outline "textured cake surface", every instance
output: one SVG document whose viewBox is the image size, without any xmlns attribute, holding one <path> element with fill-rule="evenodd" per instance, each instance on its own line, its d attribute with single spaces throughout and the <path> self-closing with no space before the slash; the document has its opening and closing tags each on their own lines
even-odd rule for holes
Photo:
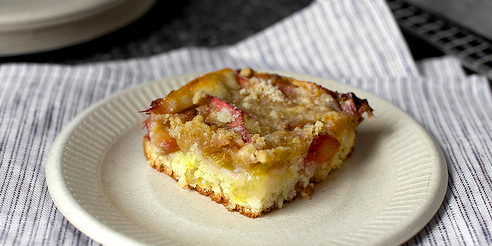
<svg viewBox="0 0 492 246">
<path fill-rule="evenodd" d="M 363 120 L 363 115 L 372 116 L 372 111 L 366 100 L 359 99 L 352 93 L 343 94 L 332 91 L 313 83 L 280 76 L 275 74 L 261 73 L 246 68 L 241 70 L 225 69 L 207 74 L 194 80 L 163 98 L 154 100 L 149 108 L 145 111 L 149 116 L 145 122 L 148 132 L 143 141 L 145 156 L 151 166 L 175 179 L 180 186 L 192 188 L 222 204 L 230 211 L 238 211 L 244 215 L 254 218 L 272 210 L 282 207 L 285 201 L 289 201 L 300 195 L 308 198 L 314 190 L 313 184 L 324 180 L 332 169 L 339 167 L 352 152 L 356 134 L 356 128 Z"/>
</svg>

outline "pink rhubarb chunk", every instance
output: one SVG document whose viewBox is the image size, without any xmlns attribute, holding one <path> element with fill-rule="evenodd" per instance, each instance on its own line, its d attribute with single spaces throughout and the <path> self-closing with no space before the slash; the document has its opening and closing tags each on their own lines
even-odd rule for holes
<svg viewBox="0 0 492 246">
<path fill-rule="evenodd" d="M 246 128 L 244 124 L 243 115 L 243 111 L 239 109 L 216 97 L 210 96 L 210 104 L 211 112 L 217 112 L 226 110 L 228 112 L 232 115 L 234 120 L 232 122 L 225 124 L 232 129 L 237 133 L 242 136 L 243 141 L 247 142 L 251 142 L 251 136 L 249 132 Z"/>
<path fill-rule="evenodd" d="M 339 150 L 340 145 L 339 141 L 335 138 L 329 135 L 320 135 L 315 138 L 312 142 L 307 155 L 304 160 L 304 170 L 307 172 L 314 172 L 314 171 L 318 165 L 329 160 L 333 158 Z"/>
</svg>

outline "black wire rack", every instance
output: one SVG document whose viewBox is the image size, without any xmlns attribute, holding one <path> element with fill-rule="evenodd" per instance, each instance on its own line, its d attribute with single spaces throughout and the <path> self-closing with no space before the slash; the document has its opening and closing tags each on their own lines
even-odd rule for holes
<svg viewBox="0 0 492 246">
<path fill-rule="evenodd" d="M 403 0 L 386 0 L 400 28 L 405 31 L 425 41 L 445 53 L 459 58 L 462 62 L 463 66 L 477 73 L 485 75 L 490 80 L 492 80 L 492 42 L 478 34 L 438 15 L 424 10 Z"/>
</svg>

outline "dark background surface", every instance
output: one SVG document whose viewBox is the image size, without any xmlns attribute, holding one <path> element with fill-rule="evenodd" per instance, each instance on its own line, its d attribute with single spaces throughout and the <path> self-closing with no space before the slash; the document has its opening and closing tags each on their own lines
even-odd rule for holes
<svg viewBox="0 0 492 246">
<path fill-rule="evenodd" d="M 197 1 L 186 0 L 182 1 L 173 1 L 173 5 L 166 1 L 157 1 L 156 5 L 145 15 L 130 25 L 114 32 L 89 42 L 57 50 L 35 54 L 9 57 L 0 57 L 0 63 L 23 62 L 69 64 L 80 64 L 150 56 L 178 48 L 193 46 L 210 47 L 233 44 L 264 29 L 310 4 L 313 0 L 278 0 L 274 1 L 252 0 L 231 0 L 227 1 L 217 0 L 207 0 Z M 413 56 L 417 60 L 444 55 L 443 53 L 417 38 L 404 33 L 406 39 Z"/>
</svg>

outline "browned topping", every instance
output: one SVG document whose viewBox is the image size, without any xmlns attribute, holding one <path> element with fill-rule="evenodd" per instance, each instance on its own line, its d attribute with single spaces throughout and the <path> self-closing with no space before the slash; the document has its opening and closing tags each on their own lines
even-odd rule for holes
<svg viewBox="0 0 492 246">
<path fill-rule="evenodd" d="M 361 99 L 357 97 L 354 93 L 350 92 L 351 93 L 342 94 L 338 94 L 338 97 L 340 101 L 340 104 L 343 110 L 348 113 L 354 115 L 356 115 L 360 117 L 363 113 L 367 113 L 369 119 L 373 117 L 373 110 L 369 105 L 366 99 Z"/>
<path fill-rule="evenodd" d="M 196 143 L 203 150 L 211 145 L 220 146 L 220 151 L 233 154 L 234 166 L 240 165 L 245 167 L 275 160 L 278 155 L 282 159 L 300 154 L 310 147 L 316 146 L 310 143 L 321 135 L 330 136 L 336 140 L 342 132 L 333 126 L 342 124 L 352 129 L 360 122 L 365 111 L 371 117 L 372 111 L 366 101 L 358 98 L 352 93 L 342 94 L 330 91 L 313 83 L 300 81 L 272 74 L 260 73 L 247 68 L 236 72 L 226 69 L 200 77 L 179 89 L 171 92 L 166 98 L 154 100 L 146 113 L 150 115 L 146 123 L 151 141 L 166 152 L 189 148 Z M 329 154 L 308 154 L 308 160 L 317 159 L 316 163 L 321 163 L 338 150 L 336 145 L 330 143 L 317 152 Z M 252 151 L 256 158 L 241 158 L 235 154 L 240 149 Z M 350 115 L 340 114 L 342 110 Z"/>
</svg>

